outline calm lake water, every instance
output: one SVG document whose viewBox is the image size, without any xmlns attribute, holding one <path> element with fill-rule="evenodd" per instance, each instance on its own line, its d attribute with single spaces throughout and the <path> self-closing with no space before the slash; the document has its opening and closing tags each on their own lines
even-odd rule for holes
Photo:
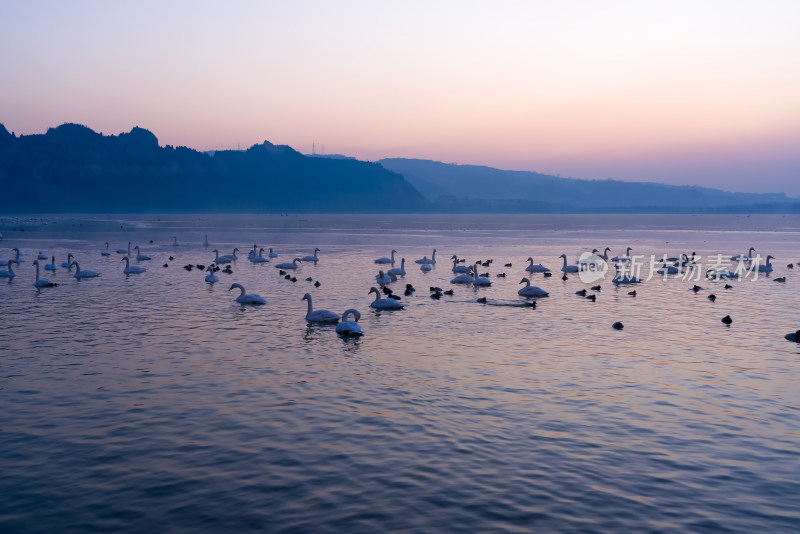
<svg viewBox="0 0 800 534">
<path fill-rule="evenodd" d="M 580 215 L 380 216 L 262 215 L 62 216 L 0 217 L 0 258 L 9 258 L 14 246 L 26 251 L 13 282 L 0 279 L 0 526 L 2 532 L 716 532 L 800 532 L 800 346 L 783 338 L 799 328 L 800 265 L 800 225 L 798 216 Z M 533 283 L 551 292 L 532 309 L 517 294 L 528 256 L 558 272 L 564 252 L 573 264 L 581 252 L 609 246 L 615 254 L 688 254 L 733 256 L 750 248 L 776 257 L 773 274 L 723 287 L 724 282 L 654 279 L 634 287 L 614 287 L 608 274 L 594 303 L 574 293 L 593 284 L 534 274 Z M 409 273 L 391 286 L 401 296 L 406 282 L 417 287 L 403 311 L 376 312 L 370 308 L 378 258 L 395 248 Z M 331 326 L 310 326 L 304 321 L 306 291 L 313 295 L 315 307 L 340 312 L 352 307 L 361 311 L 362 339 L 342 339 Z M 492 258 L 489 289 L 450 285 L 452 254 L 472 260 Z M 242 251 L 230 274 L 211 287 L 200 270 L 183 270 L 182 265 L 212 262 L 214 247 L 228 255 L 235 246 Z M 144 274 L 125 277 L 117 250 L 131 242 L 153 257 Z M 33 261 L 40 250 L 57 258 L 56 287 L 35 290 Z M 319 264 L 302 263 L 295 284 L 281 277 L 273 264 L 312 253 L 320 247 Z M 101 277 L 79 281 L 59 265 L 71 251 L 83 268 L 101 271 Z M 238 305 L 232 281 L 269 300 L 262 308 Z M 281 255 L 265 265 L 247 262 L 247 251 L 255 243 Z M 438 264 L 425 274 L 412 262 L 435 249 Z M 454 288 L 454 295 L 431 300 L 428 287 Z M 108 240 L 112 256 L 99 255 Z"/>
</svg>

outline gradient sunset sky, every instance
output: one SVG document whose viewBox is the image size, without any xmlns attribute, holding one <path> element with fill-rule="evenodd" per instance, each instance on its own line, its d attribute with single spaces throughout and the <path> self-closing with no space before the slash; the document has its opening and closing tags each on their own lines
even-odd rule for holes
<svg viewBox="0 0 800 534">
<path fill-rule="evenodd" d="M 106 134 L 117 134 L 137 125 L 151 130 L 162 144 L 183 145 L 202 150 L 244 147 L 267 140 L 311 153 L 311 148 L 373 160 L 385 157 L 412 157 L 589 178 L 614 178 L 716 187 L 737 191 L 781 192 L 800 197 L 800 1 L 677 1 L 667 2 L 627 1 L 483 1 L 279 1 L 149 1 L 123 2 L 5 1 L 0 4 L 0 123 L 18 134 L 34 134 L 65 122 L 78 122 Z"/>
</svg>

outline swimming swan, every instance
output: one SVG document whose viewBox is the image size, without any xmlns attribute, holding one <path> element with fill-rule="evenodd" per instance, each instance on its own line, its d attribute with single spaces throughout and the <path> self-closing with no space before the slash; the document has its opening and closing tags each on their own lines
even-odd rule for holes
<svg viewBox="0 0 800 534">
<path fill-rule="evenodd" d="M 390 269 L 389 269 L 388 273 L 392 275 L 399 276 L 404 276 L 406 273 L 404 266 L 405 259 L 401 257 L 401 265 L 399 268 L 397 267 Z"/>
<path fill-rule="evenodd" d="M 73 260 L 71 264 L 76 266 L 76 271 L 73 276 L 78 279 L 96 277 L 100 275 L 100 273 L 96 271 L 90 270 L 81 270 L 81 269 L 77 261 Z"/>
<path fill-rule="evenodd" d="M 131 266 L 129 260 L 130 259 L 126 256 L 119 261 L 125 261 L 127 266 L 123 269 L 123 273 L 127 275 L 130 274 L 140 274 L 146 271 L 147 269 L 141 266 L 135 265 Z"/>
<path fill-rule="evenodd" d="M 357 323 L 361 316 L 358 310 L 352 308 L 346 310 L 341 317 L 341 322 L 336 327 L 336 333 L 346 336 L 359 336 L 363 335 L 363 331 Z M 347 317 L 352 314 L 355 320 L 347 320 Z"/>
<path fill-rule="evenodd" d="M 752 246 L 749 250 L 747 255 L 742 254 L 734 255 L 736 256 L 731 256 L 730 260 L 732 261 L 741 262 L 751 261 L 752 259 L 752 254 L 755 250 L 756 249 Z"/>
<path fill-rule="evenodd" d="M 234 300 L 242 304 L 263 305 L 268 303 L 264 298 L 259 295 L 255 294 L 246 294 L 245 289 L 240 283 L 234 283 L 230 286 L 229 291 L 233 290 L 235 288 L 239 288 L 241 291 L 240 295 Z"/>
<path fill-rule="evenodd" d="M 63 268 L 71 269 L 72 261 L 73 258 L 74 260 L 74 256 L 72 253 L 68 253 L 67 261 L 60 263 Z"/>
<path fill-rule="evenodd" d="M 110 256 L 111 254 L 110 250 L 109 249 L 109 242 L 105 242 L 105 249 L 100 252 L 102 256 Z"/>
<path fill-rule="evenodd" d="M 263 256 L 264 248 L 260 248 L 258 255 L 254 255 L 254 256 L 250 258 L 250 261 L 254 263 L 264 263 L 269 262 L 269 259 Z"/>
<path fill-rule="evenodd" d="M 372 303 L 370 303 L 370 307 L 377 309 L 389 310 L 394 309 L 402 309 L 406 305 L 392 298 L 380 298 L 380 291 L 375 287 L 371 287 L 371 288 L 368 294 L 375 293 L 376 297 Z"/>
<path fill-rule="evenodd" d="M 144 261 L 151 260 L 150 256 L 146 254 L 142 254 L 138 245 L 133 248 L 135 249 L 137 253 L 136 257 L 137 261 Z"/>
<path fill-rule="evenodd" d="M 45 270 L 53 271 L 57 271 L 56 270 L 55 256 L 52 256 L 51 261 L 51 263 L 47 264 L 44 266 Z"/>
<path fill-rule="evenodd" d="M 459 265 L 459 261 L 456 255 L 453 255 L 451 259 L 453 260 L 453 265 L 452 272 L 456 274 L 463 273 L 470 273 L 470 267 L 463 265 Z"/>
<path fill-rule="evenodd" d="M 391 273 L 385 273 L 381 270 L 377 276 L 376 274 L 376 280 L 378 284 L 384 285 L 388 284 L 397 280 L 397 276 Z"/>
<path fill-rule="evenodd" d="M 14 273 L 11 263 L 17 263 L 15 259 L 11 259 L 6 262 L 8 269 L 6 270 L 0 270 L 0 278 L 6 278 L 13 279 L 16 273 Z"/>
<path fill-rule="evenodd" d="M 427 256 L 426 256 L 421 259 L 419 259 L 415 260 L 415 263 L 420 264 L 435 264 L 436 262 L 435 255 L 437 251 L 434 248 L 432 254 L 432 259 L 428 259 Z"/>
<path fill-rule="evenodd" d="M 519 282 L 522 283 L 526 283 L 526 287 L 522 288 L 518 291 L 518 295 L 526 297 L 545 297 L 549 295 L 548 292 L 536 286 L 530 285 L 530 280 L 526 277 Z"/>
<path fill-rule="evenodd" d="M 299 258 L 294 258 L 291 263 L 282 263 L 275 265 L 276 268 L 285 269 L 289 269 L 293 270 L 297 269 L 297 262 L 303 261 Z"/>
<path fill-rule="evenodd" d="M 562 272 L 567 273 L 575 273 L 579 272 L 579 267 L 576 265 L 567 265 L 567 258 L 566 254 L 563 254 L 559 257 L 563 258 L 563 266 L 561 269 Z"/>
<path fill-rule="evenodd" d="M 39 253 L 37 257 L 37 260 L 44 260 L 48 259 L 47 255 L 46 255 L 41 251 L 39 251 Z"/>
<path fill-rule="evenodd" d="M 395 261 L 394 257 L 397 251 L 393 249 L 391 252 L 391 258 L 387 257 L 383 257 L 375 259 L 373 263 L 380 264 L 390 264 L 394 265 Z"/>
<path fill-rule="evenodd" d="M 472 282 L 473 286 L 478 287 L 484 287 L 489 286 L 493 283 L 489 279 L 484 277 L 478 276 L 478 265 L 476 262 L 473 267 L 473 278 Z"/>
<path fill-rule="evenodd" d="M 766 259 L 766 263 L 763 265 L 757 265 L 755 271 L 758 272 L 764 273 L 768 273 L 772 272 L 773 268 L 771 264 L 771 259 L 775 259 L 772 255 L 768 255 Z"/>
<path fill-rule="evenodd" d="M 530 262 L 529 266 L 525 268 L 526 271 L 532 273 L 538 273 L 549 272 L 551 269 L 547 268 L 540 264 L 534 265 L 534 261 L 532 257 L 529 257 L 526 261 Z"/>
<path fill-rule="evenodd" d="M 632 248 L 628 247 L 624 256 L 618 256 L 611 258 L 611 261 L 618 262 L 627 262 L 631 260 L 631 252 Z"/>
<path fill-rule="evenodd" d="M 36 268 L 36 278 L 34 286 L 38 288 L 45 287 L 55 287 L 57 284 L 53 282 L 49 279 L 43 278 L 39 278 L 39 264 L 38 260 L 34 260 L 33 264 Z"/>
<path fill-rule="evenodd" d="M 121 254 L 126 254 L 126 255 L 130 256 L 131 254 L 130 248 L 132 243 L 130 242 L 129 241 L 127 249 L 118 249 L 117 248 L 116 253 Z"/>
<path fill-rule="evenodd" d="M 307 312 L 305 316 L 306 321 L 310 322 L 325 323 L 337 323 L 340 318 L 338 314 L 328 310 L 313 310 L 312 302 L 312 298 L 310 294 L 306 293 L 301 300 L 307 300 L 308 304 Z"/>
<path fill-rule="evenodd" d="M 210 266 L 206 268 L 206 270 L 209 274 L 205 276 L 205 281 L 208 283 L 212 284 L 218 281 L 219 279 L 212 268 Z"/>
<path fill-rule="evenodd" d="M 273 258 L 278 257 L 278 254 L 275 252 L 274 252 L 272 248 L 269 248 L 269 255 L 268 253 L 269 258 Z"/>
<path fill-rule="evenodd" d="M 21 260 L 20 252 L 18 248 L 13 248 L 12 251 L 16 252 L 16 254 L 14 260 L 18 265 Z M 0 260 L 0 266 L 6 266 L 10 260 Z"/>
<path fill-rule="evenodd" d="M 301 261 L 309 262 L 313 262 L 316 264 L 319 260 L 319 259 L 316 254 L 320 251 L 319 247 L 314 249 L 314 253 L 313 255 L 309 255 L 302 258 L 301 257 Z"/>
</svg>

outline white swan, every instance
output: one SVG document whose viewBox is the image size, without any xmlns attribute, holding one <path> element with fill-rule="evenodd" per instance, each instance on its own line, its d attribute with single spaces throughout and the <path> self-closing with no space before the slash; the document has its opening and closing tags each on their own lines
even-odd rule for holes
<svg viewBox="0 0 800 534">
<path fill-rule="evenodd" d="M 258 255 L 254 255 L 254 256 L 250 258 L 250 261 L 254 263 L 264 263 L 269 262 L 269 259 L 263 256 L 264 248 L 260 248 Z"/>
<path fill-rule="evenodd" d="M 44 266 L 45 270 L 53 271 L 57 271 L 56 270 L 55 256 L 52 256 L 51 261 L 51 263 L 47 264 Z"/>
<path fill-rule="evenodd" d="M 307 293 L 300 300 L 307 300 L 308 304 L 307 312 L 305 316 L 306 321 L 310 322 L 325 323 L 337 323 L 340 319 L 338 314 L 328 310 L 313 310 L 312 299 L 311 294 Z"/>
<path fill-rule="evenodd" d="M 404 267 L 405 259 L 401 257 L 401 266 L 399 267 L 392 268 L 388 270 L 388 273 L 395 276 L 405 276 L 406 272 Z"/>
<path fill-rule="evenodd" d="M 19 248 L 15 248 L 11 249 L 16 253 L 14 258 L 13 259 L 18 265 L 21 260 Z M 6 266 L 10 260 L 0 260 L 0 266 Z"/>
<path fill-rule="evenodd" d="M 252 260 L 257 254 L 258 253 L 258 249 L 257 244 L 253 244 L 253 249 L 248 252 L 248 259 Z"/>
<path fill-rule="evenodd" d="M 269 255 L 268 253 L 269 258 L 273 258 L 278 257 L 278 254 L 275 252 L 274 252 L 272 248 L 269 248 Z"/>
<path fill-rule="evenodd" d="M 390 264 L 394 265 L 395 261 L 394 257 L 397 251 L 393 249 L 391 252 L 391 258 L 387 257 L 383 257 L 375 259 L 373 263 L 380 264 Z"/>
<path fill-rule="evenodd" d="M 294 258 L 291 263 L 284 263 L 276 264 L 275 267 L 281 269 L 287 269 L 294 270 L 298 268 L 297 263 L 303 261 L 299 258 Z"/>
<path fill-rule="evenodd" d="M 437 251 L 434 248 L 432 254 L 432 259 L 428 259 L 426 255 L 421 259 L 419 259 L 415 260 L 415 263 L 420 264 L 435 264 L 436 262 L 435 255 Z"/>
<path fill-rule="evenodd" d="M 471 272 L 471 268 L 468 267 L 468 272 L 460 274 L 451 279 L 449 283 L 458 284 L 473 284 L 474 278 Z"/>
<path fill-rule="evenodd" d="M 105 244 L 106 248 L 100 252 L 102 256 L 110 256 L 111 254 L 110 250 L 109 249 L 109 242 L 105 242 Z"/>
<path fill-rule="evenodd" d="M 453 255 L 451 259 L 453 260 L 453 265 L 452 272 L 456 274 L 461 273 L 470 273 L 470 267 L 463 265 L 459 265 L 459 261 L 456 255 Z"/>
<path fill-rule="evenodd" d="M 733 261 L 740 262 L 744 262 L 751 261 L 752 259 L 752 254 L 755 250 L 756 249 L 752 246 L 749 250 L 747 255 L 742 254 L 734 255 L 736 256 L 731 256 L 730 260 Z"/>
<path fill-rule="evenodd" d="M 232 255 L 219 256 L 219 252 L 217 248 L 212 251 L 215 252 L 215 258 L 214 263 L 220 264 L 221 263 L 230 263 L 237 260 L 238 258 L 235 253 L 239 251 L 239 249 L 234 247 Z"/>
<path fill-rule="evenodd" d="M 209 242 L 207 234 L 206 235 L 205 233 L 204 238 L 203 246 L 206 247 L 210 246 L 210 242 Z"/>
<path fill-rule="evenodd" d="M 434 265 L 429 263 L 425 263 L 420 265 L 420 270 L 424 272 L 427 272 L 432 270 L 433 266 Z"/>
<path fill-rule="evenodd" d="M 579 267 L 576 265 L 567 265 L 567 257 L 565 253 L 558 257 L 564 258 L 563 259 L 563 265 L 561 269 L 562 272 L 567 273 L 575 273 L 579 272 Z"/>
<path fill-rule="evenodd" d="M 376 274 L 376 280 L 378 284 L 385 285 L 391 283 L 397 280 L 397 276 L 391 273 L 385 273 L 381 270 L 377 276 Z"/>
<path fill-rule="evenodd" d="M 618 266 L 617 268 L 615 276 L 611 281 L 616 285 L 620 285 L 627 284 L 640 283 L 641 281 L 640 279 L 632 275 L 624 274 L 620 274 Z"/>
<path fill-rule="evenodd" d="M 137 253 L 136 257 L 137 261 L 145 261 L 152 260 L 150 256 L 146 254 L 142 254 L 138 245 L 133 248 L 135 249 Z"/>
<path fill-rule="evenodd" d="M 77 261 L 73 260 L 71 264 L 76 266 L 76 271 L 73 276 L 78 279 L 95 277 L 99 276 L 99 272 L 91 270 L 81 270 L 81 269 Z"/>
<path fill-rule="evenodd" d="M 179 246 L 179 244 L 176 236 L 173 236 L 173 241 L 172 246 L 175 247 Z"/>
<path fill-rule="evenodd" d="M 662 259 L 662 265 L 656 272 L 663 275 L 678 274 L 681 272 L 679 268 L 672 265 L 667 265 Z"/>
<path fill-rule="evenodd" d="M 72 259 L 74 259 L 74 255 L 72 253 L 68 253 L 67 261 L 60 263 L 63 268 L 71 269 L 72 263 Z"/>
<path fill-rule="evenodd" d="M 301 261 L 308 262 L 312 262 L 316 263 L 320 260 L 319 259 L 316 254 L 320 251 L 319 247 L 314 249 L 314 254 L 312 255 L 308 255 L 302 258 L 301 257 Z"/>
<path fill-rule="evenodd" d="M 529 257 L 526 261 L 530 262 L 529 266 L 525 268 L 526 271 L 532 273 L 538 273 L 549 272 L 550 270 L 549 268 L 545 267 L 541 264 L 534 265 L 534 261 L 532 257 Z"/>
<path fill-rule="evenodd" d="M 41 251 L 39 251 L 37 258 L 37 260 L 44 260 L 48 259 L 48 256 Z"/>
<path fill-rule="evenodd" d="M 135 265 L 131 266 L 129 260 L 130 259 L 126 256 L 119 261 L 126 261 L 126 266 L 123 270 L 124 274 L 139 274 L 145 272 L 147 269 L 141 266 Z"/>
<path fill-rule="evenodd" d="M 125 254 L 129 256 L 131 255 L 131 249 L 130 251 L 131 245 L 133 243 L 129 242 L 128 245 L 127 249 L 118 249 L 117 248 L 116 253 L 121 254 Z"/>
<path fill-rule="evenodd" d="M 33 264 L 36 268 L 36 278 L 34 286 L 38 288 L 45 287 L 55 287 L 57 284 L 53 282 L 49 279 L 39 277 L 39 264 L 38 260 L 34 260 Z"/>
<path fill-rule="evenodd" d="M 771 259 L 775 259 L 773 256 L 769 255 L 766 258 L 766 263 L 763 265 L 757 265 L 756 269 L 754 270 L 757 272 L 764 273 L 768 273 L 772 272 L 773 268 L 771 264 Z"/>
<path fill-rule="evenodd" d="M 0 278 L 6 278 L 13 279 L 16 273 L 14 273 L 11 263 L 17 263 L 15 259 L 11 259 L 6 262 L 8 268 L 5 270 L 0 270 Z"/>
<path fill-rule="evenodd" d="M 389 310 L 394 309 L 402 309 L 406 305 L 392 298 L 380 298 L 380 291 L 375 287 L 371 287 L 371 288 L 368 294 L 375 293 L 376 297 L 372 303 L 370 303 L 370 307 L 377 309 Z"/>
<path fill-rule="evenodd" d="M 219 279 L 212 268 L 207 266 L 206 270 L 209 274 L 205 276 L 205 281 L 212 284 L 218 281 Z"/>
<path fill-rule="evenodd" d="M 611 261 L 618 262 L 627 262 L 631 260 L 631 256 L 630 255 L 632 248 L 628 247 L 624 256 L 616 256 L 612 258 L 611 257 Z"/>
<path fill-rule="evenodd" d="M 360 312 L 357 310 L 352 308 L 346 310 L 341 317 L 341 322 L 336 327 L 336 333 L 347 336 L 360 336 L 364 334 L 357 322 L 360 318 Z M 347 320 L 347 317 L 352 314 L 355 320 L 351 321 Z"/>
<path fill-rule="evenodd" d="M 489 286 L 493 283 L 489 279 L 484 277 L 478 276 L 478 265 L 476 262 L 473 267 L 473 278 L 472 282 L 473 286 L 480 287 L 484 287 Z"/>
<path fill-rule="evenodd" d="M 526 287 L 522 288 L 518 291 L 518 295 L 528 297 L 545 297 L 549 295 L 548 292 L 536 286 L 530 286 L 530 280 L 526 277 L 519 282 L 522 283 L 526 283 Z"/>
<path fill-rule="evenodd" d="M 234 283 L 230 286 L 229 291 L 233 290 L 235 288 L 239 288 L 241 291 L 240 295 L 234 300 L 242 304 L 263 305 L 268 303 L 264 298 L 257 294 L 246 294 L 245 289 L 240 283 Z"/>
</svg>

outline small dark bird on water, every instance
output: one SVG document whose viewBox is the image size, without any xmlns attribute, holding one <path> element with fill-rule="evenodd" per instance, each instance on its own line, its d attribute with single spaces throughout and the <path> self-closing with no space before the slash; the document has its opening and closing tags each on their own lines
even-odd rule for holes
<svg viewBox="0 0 800 534">
<path fill-rule="evenodd" d="M 402 298 L 396 295 L 389 295 L 388 298 L 391 298 L 395 300 L 400 301 L 401 299 Z"/>
<path fill-rule="evenodd" d="M 433 293 L 429 296 L 433 299 L 437 299 L 437 300 L 441 298 L 442 294 L 442 293 L 437 291 Z"/>
<path fill-rule="evenodd" d="M 784 277 L 779 277 L 774 279 L 775 282 L 784 283 L 786 282 L 786 278 Z"/>
<path fill-rule="evenodd" d="M 291 275 L 287 274 L 284 277 L 284 279 L 290 280 L 291 279 Z"/>
<path fill-rule="evenodd" d="M 553 276 L 552 275 L 552 273 L 548 272 L 545 272 L 543 275 L 545 278 Z"/>
<path fill-rule="evenodd" d="M 478 298 L 477 301 L 479 303 L 486 304 L 487 300 L 486 297 L 481 297 L 483 298 Z"/>
<path fill-rule="evenodd" d="M 279 275 L 284 276 L 282 275 L 286 275 L 286 272 L 283 270 L 279 270 Z"/>
<path fill-rule="evenodd" d="M 798 330 L 794 333 L 790 333 L 785 335 L 786 340 L 795 342 L 800 343 L 800 330 Z"/>
<path fill-rule="evenodd" d="M 320 287 L 321 285 L 322 284 L 318 281 L 317 280 L 314 284 L 315 287 Z"/>
<path fill-rule="evenodd" d="M 454 295 L 454 292 L 451 288 L 450 290 L 444 291 L 443 294 L 451 296 Z"/>
<path fill-rule="evenodd" d="M 716 300 L 716 296 L 713 294 L 709 294 L 707 298 L 711 301 L 714 302 Z"/>
<path fill-rule="evenodd" d="M 166 263 L 162 265 L 164 266 L 162 267 L 167 268 L 168 266 L 168 264 Z"/>
<path fill-rule="evenodd" d="M 411 295 L 413 292 L 411 290 L 407 289 L 404 291 L 404 295 L 407 296 Z"/>
<path fill-rule="evenodd" d="M 306 278 L 306 281 L 313 281 L 313 278 L 309 276 L 309 277 Z"/>
<path fill-rule="evenodd" d="M 596 300 L 596 295 L 594 294 L 591 295 L 586 297 L 587 300 L 591 300 L 593 302 L 597 301 Z"/>
<path fill-rule="evenodd" d="M 430 291 L 433 292 L 442 292 L 442 288 L 438 287 L 430 287 Z"/>
<path fill-rule="evenodd" d="M 794 265 L 792 264 L 788 264 L 787 267 L 789 269 L 793 269 L 794 267 Z"/>
<path fill-rule="evenodd" d="M 205 266 L 201 264 L 196 264 L 196 266 L 195 267 L 201 270 L 205 270 Z"/>
<path fill-rule="evenodd" d="M 390 296 L 391 296 L 393 292 L 392 291 L 389 287 L 385 286 L 382 286 L 382 291 L 385 295 Z"/>
<path fill-rule="evenodd" d="M 732 323 L 733 321 L 729 314 L 727 315 L 721 319 L 721 322 L 727 325 L 733 324 Z"/>
<path fill-rule="evenodd" d="M 507 267 L 512 267 L 512 263 L 508 263 L 503 266 Z"/>
<path fill-rule="evenodd" d="M 228 265 L 223 271 L 224 273 L 229 274 L 233 274 L 233 272 L 230 265 Z"/>
<path fill-rule="evenodd" d="M 628 295 L 635 297 L 636 297 L 637 293 L 636 290 L 634 290 L 629 292 L 628 291 Z"/>
<path fill-rule="evenodd" d="M 601 285 L 591 286 L 591 290 L 596 291 L 600 291 L 601 289 Z"/>
<path fill-rule="evenodd" d="M 622 330 L 624 327 L 623 323 L 618 321 L 612 324 L 612 328 L 616 329 L 617 330 Z"/>
<path fill-rule="evenodd" d="M 487 272 L 485 273 L 479 274 L 480 277 L 482 277 L 486 278 L 490 276 L 491 275 Z"/>
<path fill-rule="evenodd" d="M 731 289 L 734 287 L 730 285 L 728 285 L 730 284 L 725 284 L 724 289 Z"/>
<path fill-rule="evenodd" d="M 297 278 L 296 277 L 291 277 L 290 279 L 292 283 L 297 282 Z"/>
<path fill-rule="evenodd" d="M 407 283 L 406 286 L 406 290 L 414 293 L 415 289 L 410 283 Z"/>
<path fill-rule="evenodd" d="M 703 289 L 699 286 L 695 285 L 690 289 L 695 292 L 698 292 Z"/>
<path fill-rule="evenodd" d="M 568 280 L 568 277 L 566 273 L 564 273 L 562 277 L 563 282 L 564 281 Z"/>
<path fill-rule="evenodd" d="M 495 276 L 499 278 L 503 278 L 507 275 L 504 273 L 499 273 Z"/>
<path fill-rule="evenodd" d="M 193 268 L 193 266 L 191 265 L 185 265 L 183 268 L 188 271 L 191 271 Z"/>
<path fill-rule="evenodd" d="M 169 256 L 169 260 L 171 261 L 175 259 L 174 258 L 173 256 Z"/>
<path fill-rule="evenodd" d="M 576 295 L 585 296 L 587 295 L 587 290 L 585 289 L 583 289 L 579 291 L 576 291 Z"/>
<path fill-rule="evenodd" d="M 532 301 L 530 303 L 526 303 L 533 309 L 536 309 L 536 301 Z"/>
</svg>

